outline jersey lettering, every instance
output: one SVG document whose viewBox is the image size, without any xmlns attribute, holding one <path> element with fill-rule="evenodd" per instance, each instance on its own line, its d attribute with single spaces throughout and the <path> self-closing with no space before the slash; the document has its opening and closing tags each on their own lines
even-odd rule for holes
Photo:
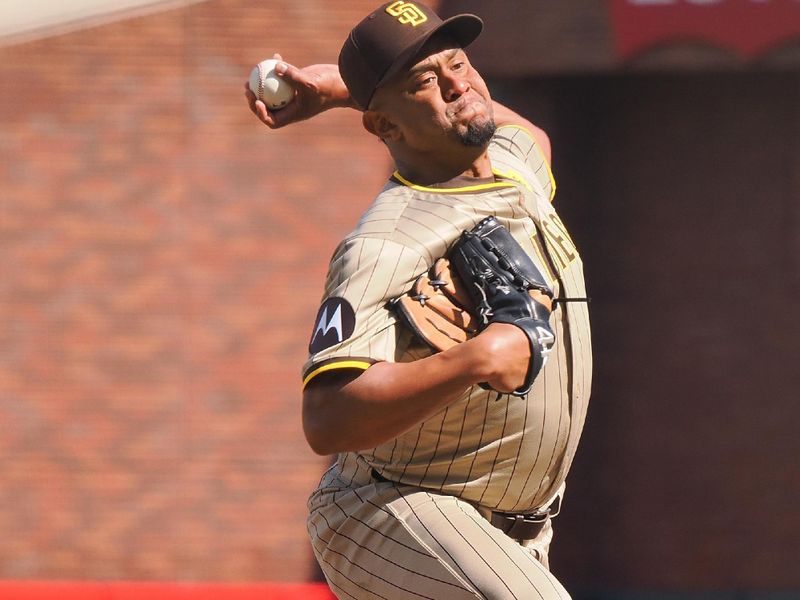
<svg viewBox="0 0 800 600">
<path fill-rule="evenodd" d="M 577 256 L 577 251 L 572 241 L 564 228 L 563 223 L 554 215 L 542 218 L 541 223 L 545 238 L 550 242 L 549 247 L 554 250 L 550 255 L 558 264 L 559 270 L 565 269 Z"/>
</svg>

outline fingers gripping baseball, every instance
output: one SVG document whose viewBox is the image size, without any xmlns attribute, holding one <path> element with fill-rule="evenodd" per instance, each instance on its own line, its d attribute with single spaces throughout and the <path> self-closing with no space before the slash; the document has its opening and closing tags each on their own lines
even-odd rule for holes
<svg viewBox="0 0 800 600">
<path fill-rule="evenodd" d="M 251 110 L 262 122 L 272 129 L 277 129 L 293 123 L 308 119 L 330 108 L 351 106 L 352 102 L 346 87 L 340 77 L 337 64 L 317 64 L 299 68 L 284 61 L 279 53 L 272 56 L 277 62 L 274 69 L 274 74 L 294 89 L 294 97 L 280 109 L 269 109 L 263 101 L 258 99 L 247 83 L 245 93 Z"/>
</svg>

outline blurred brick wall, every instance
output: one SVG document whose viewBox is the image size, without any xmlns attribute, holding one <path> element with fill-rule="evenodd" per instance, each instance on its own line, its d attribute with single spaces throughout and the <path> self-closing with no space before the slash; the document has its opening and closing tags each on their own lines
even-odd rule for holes
<svg viewBox="0 0 800 600">
<path fill-rule="evenodd" d="M 374 4 L 371 0 L 340 3 L 214 1 L 0 50 L 0 578 L 303 580 L 315 576 L 304 527 L 306 498 L 327 463 L 307 450 L 300 427 L 299 374 L 329 255 L 390 171 L 384 148 L 362 131 L 357 113 L 337 110 L 281 132 L 269 132 L 246 110 L 242 87 L 251 66 L 277 49 L 295 64 L 332 61 L 348 28 Z M 744 589 L 799 585 L 791 563 L 797 546 L 795 405 L 798 320 L 790 318 L 798 282 L 798 75 L 756 75 L 738 65 L 742 76 L 554 78 L 536 81 L 493 80 L 493 91 L 552 133 L 561 210 L 587 261 L 597 350 L 595 398 L 553 551 L 555 571 L 572 586 Z M 549 59 L 591 68 L 610 68 L 597 0 L 569 0 L 545 22 L 569 24 Z M 490 76 L 530 74 L 544 55 L 501 36 L 510 14 L 523 23 L 533 2 L 514 12 L 482 9 L 466 1 L 442 4 L 484 14 L 488 31 L 472 55 Z M 738 332 L 741 272 L 764 295 L 744 310 L 759 319 L 757 331 Z M 499 65 L 492 53 L 510 51 L 515 60 Z M 688 220 L 668 210 L 675 195 Z M 763 213 L 748 199 L 775 204 Z M 714 223 L 709 236 L 695 222 Z"/>
<path fill-rule="evenodd" d="M 0 49 L 0 528 L 0 578 L 304 580 L 314 573 L 305 531 L 305 499 L 328 462 L 307 450 L 300 424 L 300 372 L 330 253 L 390 171 L 385 150 L 363 131 L 355 111 L 335 111 L 282 132 L 270 132 L 247 111 L 242 87 L 252 65 L 277 50 L 294 63 L 333 62 L 348 28 L 374 4 L 358 0 L 320 11 L 315 3 L 220 0 Z"/>
</svg>

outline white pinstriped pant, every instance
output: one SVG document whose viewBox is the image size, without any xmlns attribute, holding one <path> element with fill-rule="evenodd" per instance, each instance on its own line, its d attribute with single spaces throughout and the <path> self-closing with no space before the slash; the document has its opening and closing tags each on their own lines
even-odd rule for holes
<svg viewBox="0 0 800 600">
<path fill-rule="evenodd" d="M 385 482 L 354 482 L 348 485 L 340 480 L 334 467 L 323 479 L 322 487 L 310 498 L 308 526 L 314 552 L 333 592 L 341 599 L 374 600 L 426 599 L 437 600 L 485 599 L 500 600 L 570 600 L 569 594 L 547 568 L 547 553 L 553 529 L 549 522 L 536 539 L 521 544 L 509 538 L 480 515 L 473 505 L 457 498 L 414 487 Z"/>
</svg>

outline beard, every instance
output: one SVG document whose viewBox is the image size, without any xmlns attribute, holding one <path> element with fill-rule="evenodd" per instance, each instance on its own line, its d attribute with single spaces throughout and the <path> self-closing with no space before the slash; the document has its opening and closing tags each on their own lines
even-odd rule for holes
<svg viewBox="0 0 800 600">
<path fill-rule="evenodd" d="M 469 123 L 466 130 L 458 133 L 458 137 L 462 144 L 468 147 L 483 147 L 487 145 L 493 136 L 497 128 L 493 119 L 488 119 L 480 123 L 472 122 Z"/>
</svg>

